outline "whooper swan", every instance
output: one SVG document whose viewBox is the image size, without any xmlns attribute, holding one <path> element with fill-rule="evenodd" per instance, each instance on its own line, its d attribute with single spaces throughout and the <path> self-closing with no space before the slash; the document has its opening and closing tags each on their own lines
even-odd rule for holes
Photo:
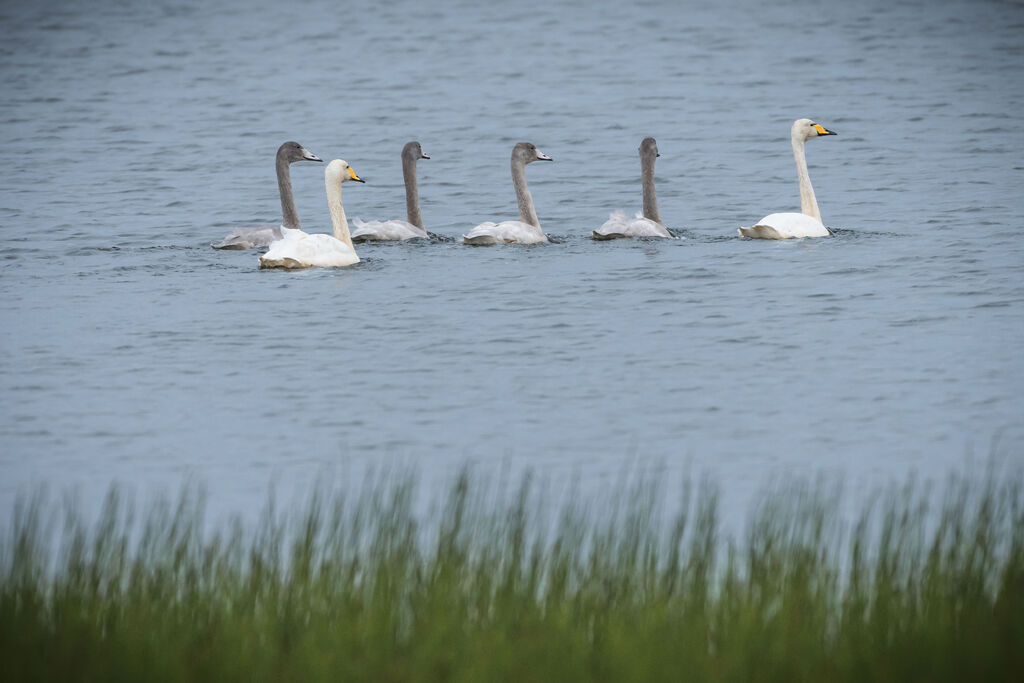
<svg viewBox="0 0 1024 683">
<path fill-rule="evenodd" d="M 791 129 L 791 140 L 798 173 L 801 199 L 801 213 L 776 213 L 766 216 L 751 227 L 739 227 L 739 234 L 746 237 L 766 239 L 777 239 L 828 236 L 829 232 L 823 225 L 813 189 L 809 177 L 804 148 L 806 141 L 821 136 L 837 135 L 811 120 L 805 118 L 795 121 Z"/>
<path fill-rule="evenodd" d="M 336 159 L 329 163 L 325 169 L 325 186 L 334 235 L 318 234 L 308 234 L 299 229 L 284 229 L 282 239 L 273 242 L 268 250 L 259 260 L 260 267 L 292 269 L 312 267 L 331 267 L 352 265 L 360 261 L 354 249 L 342 203 L 342 182 L 351 181 L 364 182 L 344 160 Z"/>
</svg>

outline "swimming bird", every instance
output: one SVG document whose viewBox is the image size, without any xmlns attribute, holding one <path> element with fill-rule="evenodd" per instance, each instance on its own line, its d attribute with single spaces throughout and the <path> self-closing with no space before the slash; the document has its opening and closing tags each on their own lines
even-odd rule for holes
<svg viewBox="0 0 1024 683">
<path fill-rule="evenodd" d="M 511 171 L 520 213 L 520 221 L 505 221 L 500 223 L 486 222 L 478 225 L 463 237 L 463 243 L 473 245 L 491 245 L 501 243 L 517 243 L 528 244 L 548 241 L 548 237 L 542 231 L 525 178 L 525 165 L 537 161 L 552 161 L 551 157 L 540 152 L 531 142 L 519 142 L 514 146 L 511 157 Z"/>
<path fill-rule="evenodd" d="M 407 220 L 370 221 L 364 222 L 357 217 L 352 220 L 356 228 L 351 235 L 353 242 L 397 240 L 429 237 L 423 225 L 419 204 L 416 169 L 418 160 L 431 158 L 422 151 L 421 145 L 417 140 L 405 144 L 401 154 L 404 183 L 406 192 Z"/>
<path fill-rule="evenodd" d="M 282 210 L 282 226 L 267 226 L 255 228 L 236 228 L 226 235 L 221 242 L 210 246 L 217 249 L 241 250 L 265 246 L 282 237 L 281 228 L 299 229 L 301 226 L 294 201 L 290 176 L 290 163 L 304 160 L 322 162 L 320 158 L 295 141 L 289 141 L 282 144 L 277 151 L 275 164 Z"/>
<path fill-rule="evenodd" d="M 817 137 L 837 134 L 806 118 L 795 120 L 791 130 L 791 141 L 798 174 L 801 199 L 801 213 L 776 213 L 766 216 L 751 227 L 739 227 L 739 234 L 746 237 L 766 239 L 783 239 L 790 238 L 828 236 L 829 232 L 822 222 L 816 199 L 809 177 L 804 148 L 806 141 Z"/>
<path fill-rule="evenodd" d="M 364 182 L 344 160 L 336 159 L 329 163 L 325 169 L 325 181 L 327 200 L 334 232 L 333 236 L 324 234 L 308 234 L 299 229 L 284 228 L 282 238 L 272 243 L 266 253 L 259 258 L 260 268 L 277 268 L 292 269 L 312 267 L 328 267 L 352 265 L 360 260 L 354 249 L 342 203 L 342 183 L 348 181 Z"/>
<path fill-rule="evenodd" d="M 641 161 L 642 199 L 643 212 L 630 219 L 621 211 L 613 212 L 602 226 L 593 232 L 593 239 L 600 240 L 634 237 L 673 237 L 663 225 L 657 206 L 654 182 L 654 166 L 656 157 L 660 156 L 655 139 L 647 136 L 642 142 L 638 150 Z"/>
</svg>

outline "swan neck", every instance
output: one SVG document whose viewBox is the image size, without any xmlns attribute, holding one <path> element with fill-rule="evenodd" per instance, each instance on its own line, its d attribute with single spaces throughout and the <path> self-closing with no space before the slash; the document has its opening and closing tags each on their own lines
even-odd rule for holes
<svg viewBox="0 0 1024 683">
<path fill-rule="evenodd" d="M 641 156 L 642 178 L 643 208 L 643 216 L 648 219 L 663 224 L 658 209 L 655 192 L 654 172 L 655 158 L 653 155 Z"/>
<path fill-rule="evenodd" d="M 539 228 L 540 227 L 539 220 L 535 211 L 533 201 L 527 185 L 525 174 L 525 163 L 520 160 L 514 158 L 511 163 L 511 171 L 517 199 L 521 221 Z"/>
<path fill-rule="evenodd" d="M 419 203 L 416 169 L 416 159 L 403 158 L 403 174 L 406 193 L 407 215 L 407 221 L 414 226 L 424 229 Z"/>
<path fill-rule="evenodd" d="M 287 228 L 297 229 L 301 228 L 301 224 L 297 212 L 293 196 L 292 186 L 290 178 L 290 164 L 284 157 L 279 155 L 276 160 L 276 171 L 282 210 L 282 225 Z"/>
<path fill-rule="evenodd" d="M 803 140 L 794 136 L 792 140 L 795 161 L 797 168 L 801 200 L 801 213 L 812 217 L 821 222 L 821 217 L 809 176 L 804 148 L 805 144 Z"/>
<path fill-rule="evenodd" d="M 351 238 L 347 219 L 342 202 L 342 196 L 341 183 L 336 180 L 333 182 L 327 179 L 326 186 L 327 200 L 332 222 L 334 237 L 340 241 L 346 243 L 350 249 L 354 250 L 354 246 Z"/>
</svg>

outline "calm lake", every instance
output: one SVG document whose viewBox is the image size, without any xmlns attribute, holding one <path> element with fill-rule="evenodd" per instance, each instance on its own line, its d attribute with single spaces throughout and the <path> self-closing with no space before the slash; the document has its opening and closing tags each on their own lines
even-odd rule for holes
<svg viewBox="0 0 1024 683">
<path fill-rule="evenodd" d="M 1024 4 L 1008 2 L 610 2 L 252 2 L 69 3 L 45 1 L 0 6 L 2 269 L 0 273 L 0 519 L 8 520 L 17 496 L 44 484 L 52 493 L 75 491 L 91 507 L 113 482 L 141 493 L 176 490 L 186 481 L 205 485 L 219 514 L 248 514 L 275 486 L 288 493 L 375 467 L 410 466 L 443 481 L 465 462 L 600 487 L 642 463 L 655 463 L 673 483 L 689 472 L 711 474 L 735 509 L 764 484 L 793 477 L 842 476 L 865 487 L 901 479 L 908 471 L 935 478 L 998 454 L 1020 462 L 1024 449 Z M 425 227 L 448 240 L 358 246 L 363 262 L 348 269 L 260 272 L 257 251 L 214 251 L 208 246 L 236 226 L 281 222 L 273 155 L 285 140 L 296 140 L 325 160 L 344 157 L 367 182 L 343 187 L 348 219 L 405 218 L 399 151 L 413 139 L 432 157 L 418 164 Z M 778 241 L 740 240 L 735 230 L 775 211 L 800 210 L 788 128 L 805 116 L 839 133 L 807 144 L 810 173 L 830 238 Z M 479 222 L 518 217 L 508 168 L 511 147 L 529 140 L 555 160 L 526 169 L 537 212 L 553 244 L 473 249 L 457 239 Z M 646 135 L 658 139 L 657 192 L 662 216 L 679 240 L 594 242 L 589 235 L 613 210 L 640 211 L 639 143 Z M 306 232 L 330 232 L 321 163 L 292 165 L 296 203 Z"/>
</svg>

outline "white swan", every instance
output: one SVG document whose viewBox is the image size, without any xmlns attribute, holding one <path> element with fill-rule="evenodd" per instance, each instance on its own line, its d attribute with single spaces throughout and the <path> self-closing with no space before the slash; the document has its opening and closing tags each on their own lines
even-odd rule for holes
<svg viewBox="0 0 1024 683">
<path fill-rule="evenodd" d="M 634 218 L 630 218 L 620 211 L 613 212 L 602 226 L 593 232 L 593 239 L 600 240 L 635 237 L 672 237 L 663 224 L 657 207 L 654 183 L 654 170 L 655 158 L 659 156 L 655 138 L 647 137 L 642 142 L 638 151 L 641 158 L 643 211 Z"/>
<path fill-rule="evenodd" d="M 486 222 L 476 226 L 470 232 L 463 236 L 463 243 L 473 245 L 491 245 L 499 243 L 518 243 L 529 244 L 548 241 L 547 237 L 541 229 L 527 185 L 525 175 L 525 165 L 537 160 L 552 161 L 551 157 L 540 152 L 532 143 L 520 142 L 514 146 L 511 157 L 511 171 L 519 207 L 520 221 L 505 221 L 501 223 Z"/>
<path fill-rule="evenodd" d="M 344 160 L 336 159 L 329 163 L 325 169 L 325 180 L 327 200 L 333 226 L 334 235 L 318 234 L 308 234 L 299 229 L 284 229 L 282 238 L 272 243 L 269 249 L 259 260 L 260 268 L 293 268 L 345 266 L 355 264 L 360 260 L 355 251 L 349 232 L 347 221 L 342 203 L 342 183 L 351 180 L 364 182 Z"/>
<path fill-rule="evenodd" d="M 297 229 L 301 227 L 294 201 L 290 176 L 290 164 L 296 161 L 306 160 L 321 162 L 321 159 L 296 142 L 288 141 L 279 146 L 276 156 L 276 171 L 282 210 L 282 226 L 267 226 L 256 228 L 236 228 L 226 235 L 219 243 L 210 245 L 215 249 L 241 250 L 265 246 L 282 237 L 282 227 Z"/>
<path fill-rule="evenodd" d="M 808 173 L 804 147 L 806 141 L 820 136 L 837 135 L 809 119 L 796 119 L 791 129 L 791 140 L 798 173 L 801 199 L 801 213 L 777 213 L 766 216 L 751 227 L 739 227 L 739 234 L 746 237 L 766 239 L 778 239 L 826 236 L 830 234 L 823 224 Z"/>
<path fill-rule="evenodd" d="M 370 221 L 364 222 L 357 217 L 352 220 L 356 228 L 351 235 L 353 242 L 400 240 L 429 237 L 424 227 L 420 211 L 416 172 L 418 159 L 429 159 L 430 157 L 423 153 L 420 143 L 415 140 L 405 145 L 401 154 L 403 175 L 406 192 L 407 220 Z"/>
</svg>

